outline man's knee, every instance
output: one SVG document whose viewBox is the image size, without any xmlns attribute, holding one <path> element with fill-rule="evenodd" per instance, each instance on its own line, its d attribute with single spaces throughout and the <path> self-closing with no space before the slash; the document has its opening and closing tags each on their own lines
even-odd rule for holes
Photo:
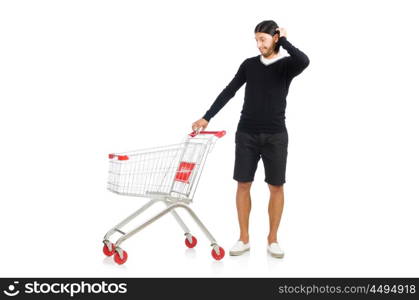
<svg viewBox="0 0 419 300">
<path fill-rule="evenodd" d="M 250 189 L 252 184 L 251 180 L 250 182 L 239 182 L 238 180 L 238 190 L 243 191 L 250 191 Z"/>
<path fill-rule="evenodd" d="M 271 193 L 275 193 L 282 192 L 283 190 L 283 184 L 279 185 L 274 185 L 268 184 L 269 188 Z"/>
</svg>

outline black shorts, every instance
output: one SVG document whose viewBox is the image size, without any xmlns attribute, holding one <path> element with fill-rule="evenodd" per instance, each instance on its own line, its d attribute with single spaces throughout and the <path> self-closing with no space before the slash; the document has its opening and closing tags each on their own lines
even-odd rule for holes
<svg viewBox="0 0 419 300">
<path fill-rule="evenodd" d="M 265 182 L 272 185 L 281 185 L 285 183 L 288 141 L 288 133 L 286 129 L 285 131 L 278 133 L 249 133 L 241 131 L 237 131 L 235 137 L 235 142 L 236 146 L 235 151 L 235 157 L 234 174 L 233 179 L 240 182 L 246 182 L 253 181 L 259 160 L 261 157 L 263 162 L 265 171 Z"/>
</svg>

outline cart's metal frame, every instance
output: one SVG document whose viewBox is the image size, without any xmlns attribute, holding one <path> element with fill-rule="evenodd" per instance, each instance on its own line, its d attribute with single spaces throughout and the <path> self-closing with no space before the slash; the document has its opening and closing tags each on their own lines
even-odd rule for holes
<svg viewBox="0 0 419 300">
<path fill-rule="evenodd" d="M 169 192 L 150 191 L 132 192 L 129 188 L 122 191 L 115 188 L 111 185 L 107 185 L 109 190 L 119 195 L 130 196 L 146 197 L 150 199 L 147 203 L 131 214 L 108 231 L 103 238 L 103 243 L 107 246 L 109 252 L 113 252 L 120 257 L 121 261 L 124 257 L 121 245 L 122 243 L 162 217 L 170 212 L 182 229 L 186 238 L 191 244 L 193 237 L 188 227 L 176 211 L 179 208 L 186 210 L 208 239 L 213 250 L 213 257 L 220 260 L 224 255 L 224 251 L 218 244 L 216 240 L 196 214 L 189 206 L 193 199 L 208 153 L 211 152 L 217 137 L 221 137 L 225 135 L 225 131 L 206 131 L 190 133 L 183 143 L 182 151 L 174 165 L 177 166 L 181 163 L 189 146 L 192 139 L 198 140 L 201 139 L 204 151 L 198 155 L 197 162 L 199 166 L 196 174 L 193 174 L 192 178 L 185 189 L 184 193 L 174 190 L 175 178 L 172 182 Z M 132 221 L 157 202 L 163 202 L 167 207 L 133 229 L 127 232 L 123 231 L 123 227 Z M 159 148 L 150 148 L 142 150 L 115 154 L 110 154 L 109 158 L 113 159 L 116 158 L 123 160 L 128 159 L 128 156 L 137 155 L 137 153 L 157 153 Z M 117 233 L 123 235 L 113 244 L 110 240 L 111 236 Z M 178 173 L 183 171 L 175 171 Z"/>
</svg>

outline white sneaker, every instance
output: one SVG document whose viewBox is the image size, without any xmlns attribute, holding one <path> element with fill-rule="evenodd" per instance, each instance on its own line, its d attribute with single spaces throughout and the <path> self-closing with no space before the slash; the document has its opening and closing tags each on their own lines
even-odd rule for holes
<svg viewBox="0 0 419 300">
<path fill-rule="evenodd" d="M 280 247 L 278 243 L 270 243 L 272 244 L 268 245 L 267 250 L 270 255 L 276 258 L 283 258 L 284 256 L 284 252 L 282 248 Z"/>
<path fill-rule="evenodd" d="M 237 241 L 235 245 L 230 249 L 229 254 L 232 256 L 238 256 L 244 254 L 245 252 L 250 250 L 250 243 L 244 244 L 241 240 Z"/>
</svg>

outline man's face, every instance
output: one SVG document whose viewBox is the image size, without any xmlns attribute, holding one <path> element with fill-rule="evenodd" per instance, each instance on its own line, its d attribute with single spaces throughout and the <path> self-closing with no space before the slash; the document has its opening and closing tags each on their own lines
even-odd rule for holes
<svg viewBox="0 0 419 300">
<path fill-rule="evenodd" d="M 255 39 L 257 43 L 257 47 L 262 55 L 265 57 L 267 57 L 274 53 L 275 44 L 278 40 L 278 33 L 273 36 L 270 35 L 270 34 L 259 32 L 258 31 L 255 35 Z"/>
</svg>

